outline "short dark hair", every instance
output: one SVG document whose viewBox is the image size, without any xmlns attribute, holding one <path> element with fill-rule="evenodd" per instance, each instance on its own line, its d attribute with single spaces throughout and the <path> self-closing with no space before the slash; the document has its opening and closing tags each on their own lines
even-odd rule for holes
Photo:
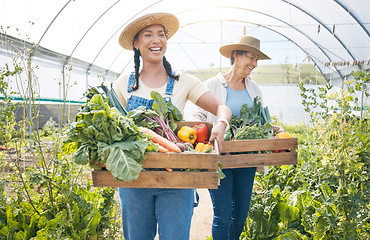
<svg viewBox="0 0 370 240">
<path fill-rule="evenodd" d="M 233 65 L 235 60 L 234 55 L 234 53 L 238 55 L 243 55 L 247 53 L 248 51 L 239 50 L 235 50 L 231 52 L 230 63 L 232 65 Z"/>
</svg>

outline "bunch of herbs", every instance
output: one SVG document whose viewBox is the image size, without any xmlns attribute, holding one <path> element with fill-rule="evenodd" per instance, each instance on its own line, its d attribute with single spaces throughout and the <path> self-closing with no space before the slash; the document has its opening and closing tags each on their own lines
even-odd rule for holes
<svg viewBox="0 0 370 240">
<path fill-rule="evenodd" d="M 173 142 L 179 142 L 178 138 L 174 132 L 177 126 L 177 122 L 184 120 L 181 111 L 174 105 L 170 101 L 166 102 L 162 96 L 156 91 L 152 91 L 151 96 L 153 100 L 152 110 L 142 106 L 130 111 L 127 116 L 133 119 L 136 125 L 139 126 L 149 128 Z"/>
</svg>

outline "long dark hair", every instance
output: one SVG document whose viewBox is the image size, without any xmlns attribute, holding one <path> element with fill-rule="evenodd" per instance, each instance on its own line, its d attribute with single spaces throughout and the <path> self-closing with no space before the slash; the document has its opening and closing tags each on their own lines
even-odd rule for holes
<svg viewBox="0 0 370 240">
<path fill-rule="evenodd" d="M 134 68 L 135 70 L 134 75 L 135 81 L 135 85 L 131 87 L 133 91 L 137 90 L 139 87 L 139 75 L 140 65 L 140 58 L 141 54 L 139 49 L 133 48 L 134 52 Z M 172 68 L 170 64 L 166 59 L 167 58 L 163 57 L 163 65 L 166 71 L 167 75 L 175 80 L 179 80 L 179 74 L 174 75 L 172 72 Z M 135 38 L 137 37 L 136 35 Z"/>
</svg>

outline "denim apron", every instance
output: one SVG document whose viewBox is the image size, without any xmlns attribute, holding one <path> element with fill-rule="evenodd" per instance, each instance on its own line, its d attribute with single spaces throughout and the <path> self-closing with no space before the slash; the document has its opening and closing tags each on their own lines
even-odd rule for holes
<svg viewBox="0 0 370 240">
<path fill-rule="evenodd" d="M 125 240 L 132 240 L 143 239 L 154 240 L 156 233 L 158 224 L 158 229 L 159 239 L 164 240 L 168 240 L 179 239 L 188 240 L 190 231 L 191 220 L 193 212 L 194 205 L 194 189 L 174 189 L 152 188 L 119 188 L 119 192 L 122 214 L 122 221 L 124 236 Z M 151 109 L 153 101 L 134 95 L 131 87 L 135 84 L 134 74 L 132 73 L 129 78 L 127 91 L 128 95 L 126 106 L 128 112 L 140 106 L 145 106 Z M 174 79 L 168 77 L 166 89 L 166 96 L 163 97 L 165 101 L 170 102 L 174 86 Z M 198 202 L 200 196 L 196 196 Z"/>
</svg>

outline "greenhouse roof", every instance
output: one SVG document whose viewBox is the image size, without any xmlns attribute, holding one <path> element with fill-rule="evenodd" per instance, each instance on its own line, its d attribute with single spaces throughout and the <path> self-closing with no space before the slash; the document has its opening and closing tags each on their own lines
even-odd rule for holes
<svg viewBox="0 0 370 240">
<path fill-rule="evenodd" d="M 314 64 L 327 80 L 334 78 L 342 79 L 353 71 L 361 68 L 370 69 L 370 0 L 261 0 L 257 1 L 243 0 L 189 0 L 185 1 L 163 0 L 138 0 L 134 1 L 116 0 L 66 0 L 62 1 L 38 0 L 1 0 L 0 21 L 2 28 L 2 40 L 6 35 L 14 39 L 24 39 L 28 42 L 38 44 L 41 48 L 36 49 L 36 53 L 48 55 L 54 60 L 64 65 L 77 63 L 87 71 L 93 67 L 107 74 L 133 70 L 132 51 L 124 50 L 118 43 L 118 37 L 122 30 L 132 19 L 151 12 L 169 12 L 174 14 L 180 19 L 180 29 L 169 41 L 166 57 L 176 70 L 191 70 L 224 67 L 229 67 L 229 61 L 218 53 L 219 46 L 235 42 L 242 34 L 254 36 L 261 39 L 261 48 L 272 60 L 260 61 L 261 64 L 298 64 L 306 62 Z"/>
</svg>

